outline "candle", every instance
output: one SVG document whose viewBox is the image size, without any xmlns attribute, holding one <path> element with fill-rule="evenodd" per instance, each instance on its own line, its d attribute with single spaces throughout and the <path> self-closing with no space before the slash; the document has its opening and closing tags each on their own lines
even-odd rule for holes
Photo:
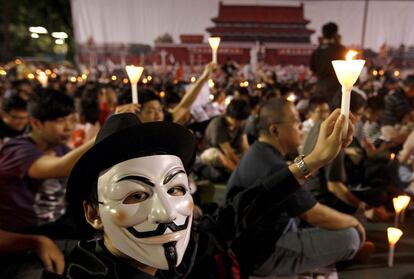
<svg viewBox="0 0 414 279">
<path fill-rule="evenodd" d="M 403 233 L 400 229 L 392 227 L 388 227 L 390 228 L 387 228 L 387 234 L 389 245 L 388 265 L 390 267 L 394 266 L 393 265 L 394 255 L 394 249 L 395 245 L 398 241 L 402 235 Z"/>
<path fill-rule="evenodd" d="M 132 94 L 132 100 L 134 104 L 138 104 L 138 95 L 137 84 L 141 76 L 144 69 L 144 67 L 136 66 L 132 65 L 128 65 L 127 67 L 126 65 L 126 71 L 128 75 L 131 84 Z"/>
<path fill-rule="evenodd" d="M 42 71 L 41 70 L 38 74 L 37 79 L 43 88 L 46 88 L 48 83 L 48 77 L 46 73 Z"/>
<path fill-rule="evenodd" d="M 352 88 L 359 76 L 365 63 L 365 60 L 351 60 L 357 53 L 357 52 L 350 50 L 346 56 L 346 60 L 335 60 L 331 62 L 333 66 L 337 77 L 339 81 L 342 86 L 342 93 L 341 112 L 345 117 L 345 123 L 343 131 L 343 138 L 346 138 L 348 127 L 349 112 L 350 100 Z"/>
<path fill-rule="evenodd" d="M 402 209 L 401 208 L 400 217 L 400 221 L 402 225 L 404 222 L 404 218 L 406 209 L 408 206 L 410 202 L 411 198 L 409 196 L 405 195 L 401 195 L 397 197 L 398 201 L 399 202 Z"/>
<path fill-rule="evenodd" d="M 397 227 L 398 225 L 399 218 L 400 214 L 408 205 L 410 201 L 410 197 L 403 195 L 393 198 L 393 204 L 395 211 L 395 219 L 394 226 Z"/>
<path fill-rule="evenodd" d="M 209 44 L 212 49 L 212 61 L 213 63 L 217 63 L 217 50 L 219 46 L 220 42 L 220 37 L 210 37 L 208 40 Z"/>
</svg>

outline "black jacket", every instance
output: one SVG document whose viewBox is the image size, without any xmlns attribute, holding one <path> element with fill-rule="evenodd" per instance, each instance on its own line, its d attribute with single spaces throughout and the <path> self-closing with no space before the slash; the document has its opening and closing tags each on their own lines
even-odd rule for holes
<svg viewBox="0 0 414 279">
<path fill-rule="evenodd" d="M 223 208 L 217 211 L 215 216 L 206 216 L 199 222 L 194 222 L 190 241 L 182 262 L 175 273 L 160 271 L 153 277 L 138 270 L 115 257 L 107 251 L 100 240 L 94 240 L 85 242 L 81 241 L 67 259 L 65 275 L 60 277 L 45 273 L 44 278 L 98 279 L 109 278 L 147 279 L 152 278 L 195 278 L 199 279 L 214 278 L 241 278 L 233 275 L 222 277 L 224 272 L 233 273 L 229 269 L 240 264 L 241 275 L 247 278 L 255 266 L 262 264 L 272 253 L 276 243 L 283 231 L 275 231 L 275 214 L 280 211 L 280 204 L 300 187 L 298 183 L 288 168 L 284 167 L 277 172 L 257 182 L 255 186 L 239 193 Z M 235 254 L 236 259 L 232 259 L 228 251 Z"/>
</svg>

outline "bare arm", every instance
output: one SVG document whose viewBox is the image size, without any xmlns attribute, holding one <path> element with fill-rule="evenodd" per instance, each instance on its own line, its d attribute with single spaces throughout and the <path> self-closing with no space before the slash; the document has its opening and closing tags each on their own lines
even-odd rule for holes
<svg viewBox="0 0 414 279">
<path fill-rule="evenodd" d="M 410 158 L 410 157 L 414 155 L 414 132 L 411 132 L 411 133 L 405 142 L 403 148 L 400 152 L 398 158 L 399 162 L 403 164 L 407 164 Z"/>
<path fill-rule="evenodd" d="M 188 111 L 200 92 L 205 82 L 209 79 L 210 75 L 217 66 L 215 63 L 210 63 L 205 67 L 204 71 L 200 77 L 195 83 L 194 85 L 190 87 L 189 91 L 185 93 L 185 94 L 180 102 L 171 112 L 172 113 L 174 122 L 180 122 L 181 118 L 185 116 Z"/>
<path fill-rule="evenodd" d="M 304 161 L 312 173 L 314 173 L 321 168 L 333 160 L 339 153 L 341 149 L 346 147 L 352 142 L 355 118 L 351 114 L 349 123 L 347 139 L 342 139 L 342 130 L 344 123 L 344 116 L 339 114 L 341 110 L 337 109 L 331 113 L 329 117 L 322 123 L 316 145 L 310 154 L 304 158 Z M 295 164 L 293 164 L 288 167 L 300 184 L 306 182 L 302 174 Z"/>
<path fill-rule="evenodd" d="M 24 252 L 29 251 L 34 251 L 42 262 L 46 270 L 55 272 L 59 274 L 62 274 L 64 270 L 64 256 L 54 242 L 48 238 L 44 236 L 36 235 L 30 235 L 14 233 L 0 230 L 0 254 Z"/>
<path fill-rule="evenodd" d="M 44 155 L 37 159 L 30 167 L 28 171 L 28 175 L 32 178 L 38 179 L 42 179 L 64 177 L 68 176 L 79 158 L 93 145 L 95 139 L 93 138 L 85 143 L 79 147 L 69 152 L 62 157 L 58 157 L 54 155 Z"/>
<path fill-rule="evenodd" d="M 335 230 L 353 227 L 357 226 L 359 222 L 356 218 L 350 215 L 342 213 L 322 204 L 317 203 L 314 207 L 302 214 L 301 218 L 311 225 L 325 229 L 331 230 Z"/>
<path fill-rule="evenodd" d="M 355 228 L 360 236 L 360 245 L 362 246 L 366 239 L 366 233 L 365 229 L 361 223 L 354 217 L 350 215 L 339 212 L 324 205 L 317 203 L 313 208 L 304 213 L 301 217 L 306 221 L 314 226 L 325 229 L 330 230 L 336 230 L 350 228 Z"/>
<path fill-rule="evenodd" d="M 247 135 L 245 134 L 243 134 L 240 139 L 240 144 L 242 153 L 244 154 L 248 151 L 249 147 L 248 138 L 247 140 Z"/>
<path fill-rule="evenodd" d="M 328 191 L 335 195 L 336 197 L 347 204 L 353 206 L 351 207 L 357 208 L 362 205 L 361 204 L 361 200 L 354 195 L 342 182 L 334 182 L 328 181 L 327 184 Z"/>
<path fill-rule="evenodd" d="M 229 142 L 225 142 L 225 143 L 220 144 L 220 148 L 223 152 L 225 156 L 237 165 L 239 161 L 239 158 L 234 150 L 231 146 Z"/>
<path fill-rule="evenodd" d="M 315 173 L 320 168 L 324 166 L 334 159 L 339 153 L 341 149 L 346 147 L 352 142 L 355 118 L 351 114 L 349 123 L 348 132 L 346 139 L 342 139 L 342 130 L 344 123 L 344 117 L 340 114 L 340 110 L 336 109 L 321 125 L 321 127 L 316 145 L 312 152 L 303 159 L 312 173 Z M 307 219 L 316 224 L 319 223 L 321 227 L 327 228 L 331 227 L 333 230 L 337 226 L 341 226 L 341 224 L 334 224 L 333 218 L 339 217 L 339 220 L 342 220 L 342 226 L 353 227 L 358 231 L 362 245 L 365 241 L 366 236 L 364 227 L 354 218 L 341 213 L 325 210 L 328 220 L 324 223 L 320 218 L 313 216 L 303 216 L 305 220 Z M 300 184 L 302 184 L 306 181 L 301 172 L 295 164 L 290 164 L 289 169 Z M 316 210 L 320 210 L 320 208 L 316 208 Z"/>
</svg>

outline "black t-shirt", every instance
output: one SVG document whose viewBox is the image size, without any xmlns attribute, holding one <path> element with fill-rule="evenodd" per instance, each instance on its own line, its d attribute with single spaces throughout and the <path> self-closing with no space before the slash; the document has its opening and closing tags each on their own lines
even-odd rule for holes
<svg viewBox="0 0 414 279">
<path fill-rule="evenodd" d="M 341 60 L 345 59 L 346 49 L 344 46 L 337 44 L 322 44 L 312 53 L 310 66 L 312 71 L 315 73 L 318 79 L 317 86 L 317 90 L 318 94 L 324 97 L 329 101 L 330 101 L 335 93 L 340 87 L 339 82 L 335 74 L 331 61 L 340 59 Z"/>
<path fill-rule="evenodd" d="M 6 139 L 16 137 L 23 134 L 24 133 L 24 129 L 23 131 L 18 131 L 13 129 L 9 126 L 0 118 L 0 143 L 4 141 Z"/>
<path fill-rule="evenodd" d="M 206 143 L 208 147 L 215 147 L 219 148 L 220 144 L 222 144 L 226 142 L 230 142 L 231 147 L 238 151 L 240 150 L 240 146 L 241 138 L 244 132 L 244 127 L 241 127 L 231 130 L 226 123 L 225 116 L 220 116 L 211 120 L 207 128 L 205 133 L 205 137 Z"/>
<path fill-rule="evenodd" d="M 265 177 L 271 173 L 286 167 L 286 163 L 283 157 L 275 148 L 268 144 L 258 141 L 256 141 L 249 149 L 247 153 L 244 155 L 236 169 L 232 174 L 227 184 L 228 193 L 226 198 L 230 199 L 243 190 L 255 185 L 257 181 Z M 290 218 L 294 217 L 298 217 L 316 205 L 316 201 L 312 195 L 306 190 L 301 188 L 288 197 L 282 204 L 283 213 L 281 216 L 277 216 L 277 226 L 285 227 L 289 222 Z"/>
</svg>

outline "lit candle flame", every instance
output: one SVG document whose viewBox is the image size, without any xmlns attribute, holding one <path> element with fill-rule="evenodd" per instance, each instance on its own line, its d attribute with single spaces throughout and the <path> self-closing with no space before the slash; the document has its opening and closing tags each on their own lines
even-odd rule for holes
<svg viewBox="0 0 414 279">
<path fill-rule="evenodd" d="M 395 158 L 395 153 L 391 153 L 390 156 L 390 160 L 394 160 Z"/>
<path fill-rule="evenodd" d="M 351 51 L 348 51 L 345 57 L 347 61 L 352 60 L 353 60 L 353 58 L 359 53 L 353 50 L 349 50 Z"/>
<path fill-rule="evenodd" d="M 145 68 L 137 66 L 131 65 L 125 66 L 127 74 L 131 83 L 134 84 L 136 84 L 139 80 L 141 76 L 144 69 Z"/>
<path fill-rule="evenodd" d="M 404 201 L 403 201 L 397 197 L 395 198 L 393 198 L 393 205 L 396 213 L 398 214 L 403 210 L 404 206 Z"/>
<path fill-rule="evenodd" d="M 131 65 L 129 65 L 125 67 L 127 74 L 131 84 L 132 101 L 134 104 L 138 104 L 138 93 L 137 84 L 143 72 L 144 68 L 144 67 L 137 66 Z"/>
<path fill-rule="evenodd" d="M 387 233 L 389 244 L 392 246 L 394 246 L 398 241 L 402 235 L 403 233 L 400 229 L 392 227 L 388 227 L 390 228 L 387 228 Z"/>
<path fill-rule="evenodd" d="M 220 42 L 220 37 L 212 37 L 208 39 L 209 44 L 212 50 L 212 61 L 213 63 L 217 63 L 217 50 L 219 46 Z"/>
<path fill-rule="evenodd" d="M 409 196 L 405 195 L 401 195 L 397 197 L 398 200 L 402 207 L 402 209 L 405 209 L 408 205 L 411 199 Z"/>
<path fill-rule="evenodd" d="M 209 44 L 212 49 L 217 49 L 220 43 L 220 39 L 221 41 L 220 37 L 210 37 L 208 40 Z"/>
<path fill-rule="evenodd" d="M 286 99 L 290 102 L 295 102 L 297 98 L 295 94 L 293 93 L 289 94 L 289 95 Z"/>
<path fill-rule="evenodd" d="M 37 78 L 39 82 L 42 86 L 44 88 L 48 87 L 47 86 L 48 80 L 48 78 L 46 73 L 42 71 L 40 71 L 36 73 L 38 73 L 38 74 Z"/>
</svg>

